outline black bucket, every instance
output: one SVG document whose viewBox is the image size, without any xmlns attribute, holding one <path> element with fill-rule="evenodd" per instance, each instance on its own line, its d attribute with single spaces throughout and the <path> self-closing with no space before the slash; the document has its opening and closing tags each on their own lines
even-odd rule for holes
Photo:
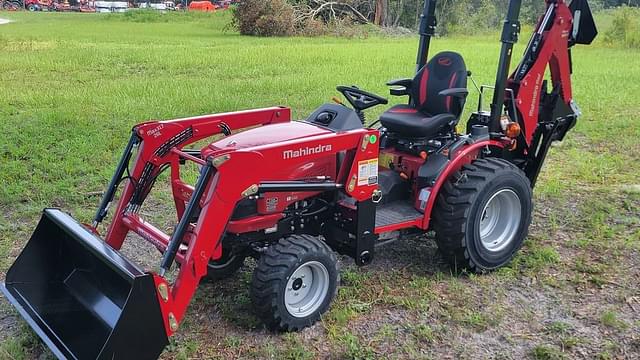
<svg viewBox="0 0 640 360">
<path fill-rule="evenodd" d="M 42 217 L 28 244 L 8 271 L 1 291 L 59 359 L 156 359 L 168 343 L 163 320 L 152 276 L 143 272 L 121 255 L 65 213 L 56 209 L 45 209 Z"/>
</svg>

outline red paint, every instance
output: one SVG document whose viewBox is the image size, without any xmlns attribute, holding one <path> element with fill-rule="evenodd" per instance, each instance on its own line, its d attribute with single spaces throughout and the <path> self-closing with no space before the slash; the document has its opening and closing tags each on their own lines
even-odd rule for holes
<svg viewBox="0 0 640 360">
<path fill-rule="evenodd" d="M 143 220 L 139 215 L 132 213 L 124 215 L 122 219 L 124 225 L 131 231 L 137 234 L 156 247 L 159 251 L 163 252 L 166 250 L 170 237 L 149 223 Z M 176 256 L 176 261 L 182 264 L 183 258 L 179 252 Z"/>
<path fill-rule="evenodd" d="M 135 189 L 134 184 L 140 181 L 145 165 L 153 164 L 151 175 L 155 176 L 161 167 L 169 165 L 177 220 L 183 216 L 186 204 L 191 198 L 194 188 L 180 178 L 180 159 L 201 165 L 208 159 L 229 154 L 229 160 L 216 165 L 216 171 L 200 202 L 201 210 L 197 223 L 188 230 L 183 240 L 187 248 L 177 254 L 176 261 L 182 265 L 175 281 L 171 284 L 161 277 L 154 276 L 157 285 L 166 283 L 171 293 L 168 300 L 159 299 L 165 320 L 170 311 L 180 323 L 202 276 L 206 275 L 208 262 L 222 257 L 220 241 L 226 231 L 233 233 L 252 232 L 272 227 L 283 217 L 282 210 L 296 201 L 315 196 L 318 192 L 272 193 L 258 200 L 258 216 L 230 221 L 236 203 L 241 200 L 246 189 L 262 181 L 299 179 L 325 175 L 339 183 L 346 184 L 357 171 L 357 162 L 378 159 L 378 143 L 370 143 L 370 135 L 380 136 L 377 130 L 359 129 L 335 133 L 326 129 L 302 122 L 290 122 L 289 108 L 277 107 L 165 121 L 153 121 L 138 125 L 134 129 L 142 141 L 131 169 L 131 176 L 136 182 L 127 180 L 104 241 L 118 250 L 129 232 L 136 233 L 163 252 L 167 247 L 171 236 L 142 219 L 137 212 L 128 208 Z M 225 137 L 201 149 L 200 158 L 183 151 L 184 146 L 220 134 L 225 126 L 234 131 L 254 127 L 243 132 Z M 344 190 L 360 202 L 371 197 L 378 185 L 356 184 L 353 188 Z M 165 147 L 168 141 L 189 128 L 192 136 L 172 148 Z M 338 152 L 346 152 L 347 156 L 338 170 L 336 165 Z M 271 207 L 267 204 L 268 197 L 277 197 L 277 206 Z M 173 334 L 166 323 L 167 335 Z"/>
<path fill-rule="evenodd" d="M 175 147 L 171 149 L 171 152 L 183 158 L 191 161 L 196 163 L 200 165 L 205 165 L 206 161 L 179 150 Z"/>
<path fill-rule="evenodd" d="M 427 85 L 428 81 L 429 73 L 428 69 L 425 68 L 420 81 L 419 95 L 420 105 L 421 106 L 426 103 L 427 97 Z"/>
<path fill-rule="evenodd" d="M 231 220 L 227 226 L 227 232 L 232 233 L 239 234 L 247 232 L 252 232 L 269 228 L 273 227 L 280 220 L 284 217 L 282 213 L 274 213 L 276 214 L 254 216 L 238 220 Z"/>
<path fill-rule="evenodd" d="M 572 29 L 572 14 L 564 1 L 557 1 L 554 20 L 549 30 L 543 32 L 542 39 L 542 45 L 538 53 L 538 57 L 518 86 L 513 82 L 514 74 L 509 79 L 508 87 L 516 90 L 516 106 L 520 112 L 526 143 L 530 145 L 538 123 L 540 92 L 546 69 L 549 67 L 551 78 L 550 86 L 555 83 L 560 83 L 561 89 L 561 100 L 568 104 L 572 101 L 572 91 L 568 50 L 568 37 Z M 505 98 L 509 99 L 509 94 L 505 91 Z M 547 6 L 554 6 L 554 3 L 548 3 Z M 541 25 L 539 21 L 536 30 Z"/>
<path fill-rule="evenodd" d="M 388 158 L 392 159 L 393 169 L 397 172 L 403 172 L 409 177 L 409 181 L 413 181 L 417 175 L 419 167 L 424 164 L 425 160 L 420 157 L 409 154 L 405 152 L 401 152 L 393 148 L 389 148 L 382 151 L 381 152 L 384 158 Z M 378 164 L 385 168 L 389 168 L 389 164 Z"/>
<path fill-rule="evenodd" d="M 288 122 L 266 127 L 258 127 L 232 135 L 226 137 L 209 145 L 210 150 L 219 150 L 223 149 L 230 150 L 239 150 L 256 146 L 273 144 L 285 141 L 291 141 L 298 140 L 318 135 L 334 134 L 331 130 L 322 128 L 303 122 Z"/>
<path fill-rule="evenodd" d="M 162 157 L 155 156 L 155 151 L 163 145 L 167 140 L 189 128 L 193 129 L 193 137 L 180 145 L 178 150 L 197 141 L 222 133 L 220 125 L 225 124 L 232 130 L 242 129 L 253 126 L 290 122 L 290 109 L 282 107 L 268 108 L 186 118 L 167 121 L 154 121 L 143 123 L 134 128 L 142 142 L 130 173 L 133 178 L 139 179 L 147 162 L 156 166 L 156 172 L 161 164 L 171 164 L 173 180 L 179 179 L 179 166 L 178 162 L 179 156 L 170 151 Z M 127 201 L 120 201 L 114 213 L 114 218 L 107 231 L 106 236 L 107 243 L 116 250 L 120 249 L 128 231 L 127 227 L 122 223 L 122 216 L 134 191 L 134 185 L 129 181 L 125 181 L 121 197 Z"/>
<path fill-rule="evenodd" d="M 192 196 L 193 188 L 180 179 L 180 158 L 200 164 L 225 155 L 229 156 L 226 161 L 216 164 L 216 171 L 207 187 L 200 203 L 201 209 L 197 223 L 188 230 L 183 241 L 187 246 L 186 251 L 180 251 L 175 259 L 182 264 L 176 279 L 171 285 L 165 279 L 154 274 L 156 286 L 166 284 L 169 288 L 169 299 L 158 297 L 165 322 L 170 312 L 180 323 L 202 277 L 206 275 L 208 262 L 222 256 L 221 239 L 226 231 L 240 233 L 259 230 L 275 225 L 282 215 L 278 210 L 295 201 L 290 196 L 306 197 L 315 196 L 315 192 L 282 193 L 274 194 L 282 204 L 270 210 L 265 198 L 259 200 L 259 215 L 243 219 L 230 221 L 235 205 L 244 198 L 243 192 L 262 181 L 299 179 L 306 176 L 324 175 L 345 186 L 344 191 L 358 201 L 370 200 L 377 184 L 350 184 L 358 170 L 358 163 L 379 158 L 378 142 L 370 143 L 371 135 L 380 136 L 376 129 L 357 129 L 335 133 L 310 124 L 290 122 L 289 108 L 275 107 L 270 108 L 165 121 L 152 121 L 138 125 L 134 129 L 142 141 L 132 165 L 131 177 L 137 181 L 126 181 L 104 241 L 118 250 L 130 231 L 138 234 L 161 250 L 166 249 L 170 236 L 146 222 L 135 212 L 129 209 L 136 182 L 140 180 L 146 164 L 153 165 L 151 175 L 157 175 L 160 167 L 168 165 L 171 171 L 171 184 L 178 218 L 182 217 L 185 205 Z M 551 29 L 545 33 L 540 56 L 525 79 L 528 84 L 521 84 L 516 98 L 526 105 L 517 107 L 525 115 L 525 128 L 528 141 L 537 121 L 537 102 L 533 101 L 532 115 L 523 107 L 531 105 L 535 87 L 541 83 L 537 79 L 549 63 L 553 80 L 561 82 L 563 101 L 570 101 L 571 93 L 566 46 L 566 35 L 571 26 L 571 14 L 562 0 L 557 0 L 558 11 Z M 505 147 L 502 141 L 488 140 L 466 145 L 450 156 L 450 161 L 431 187 L 431 193 L 422 218 L 377 228 L 376 233 L 410 227 L 429 228 L 432 211 L 439 191 L 452 174 L 478 157 L 484 147 Z M 391 155 L 395 168 L 413 179 L 424 160 L 418 157 L 385 149 L 384 154 Z M 201 149 L 201 159 L 185 153 L 183 149 L 186 145 L 215 136 L 221 136 L 222 129 L 227 127 L 233 131 L 254 127 L 244 132 L 223 138 Z M 420 81 L 420 104 L 427 101 L 426 89 L 429 73 L 425 69 Z M 169 140 L 190 129 L 191 137 L 170 149 L 166 145 Z M 336 159 L 338 152 L 345 155 L 341 166 L 337 169 Z M 172 335 L 169 324 L 165 324 L 167 335 Z"/>
<path fill-rule="evenodd" d="M 404 108 L 401 108 L 397 109 L 392 109 L 388 112 L 397 113 L 417 113 L 417 110 L 415 109 Z"/>
<path fill-rule="evenodd" d="M 487 140 L 467 145 L 458 151 L 444 170 L 440 174 L 432 187 L 431 194 L 428 199 L 424 214 L 420 228 L 425 229 L 429 228 L 432 210 L 438 195 L 440 189 L 453 173 L 459 170 L 463 165 L 467 164 L 476 159 L 479 151 L 487 146 L 504 147 L 504 143 L 494 140 Z"/>
<path fill-rule="evenodd" d="M 192 1 L 189 5 L 189 10 L 194 11 L 199 11 L 212 12 L 216 10 L 216 7 L 209 1 Z"/>
<path fill-rule="evenodd" d="M 438 64 L 444 66 L 450 66 L 452 63 L 451 59 L 448 57 L 442 57 L 438 59 Z"/>
</svg>

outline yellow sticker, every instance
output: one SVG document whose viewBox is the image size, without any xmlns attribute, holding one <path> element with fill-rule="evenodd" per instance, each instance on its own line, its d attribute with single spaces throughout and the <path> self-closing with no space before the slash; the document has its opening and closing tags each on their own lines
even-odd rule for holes
<svg viewBox="0 0 640 360">
<path fill-rule="evenodd" d="M 374 185 L 378 183 L 378 159 L 363 160 L 358 162 L 358 176 L 357 185 L 359 186 Z"/>
</svg>

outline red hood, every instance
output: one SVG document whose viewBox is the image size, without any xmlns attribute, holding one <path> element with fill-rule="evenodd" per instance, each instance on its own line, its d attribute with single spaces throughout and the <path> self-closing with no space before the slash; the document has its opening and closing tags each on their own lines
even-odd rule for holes
<svg viewBox="0 0 640 360">
<path fill-rule="evenodd" d="M 209 145 L 209 149 L 216 151 L 226 149 L 240 149 L 298 139 L 313 136 L 331 133 L 331 131 L 307 123 L 294 121 L 293 122 L 283 123 L 263 126 L 255 128 L 233 135 L 228 136 Z"/>
</svg>

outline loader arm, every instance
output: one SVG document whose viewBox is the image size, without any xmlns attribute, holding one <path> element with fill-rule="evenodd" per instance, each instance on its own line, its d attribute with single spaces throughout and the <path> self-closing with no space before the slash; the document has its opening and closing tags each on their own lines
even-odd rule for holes
<svg viewBox="0 0 640 360">
<path fill-rule="evenodd" d="M 166 284 L 170 289 L 170 297 L 160 302 L 164 314 L 169 336 L 174 332 L 171 322 L 180 323 L 201 278 L 207 273 L 207 265 L 210 259 L 218 259 L 222 255 L 221 240 L 236 204 L 243 198 L 257 194 L 264 179 L 264 174 L 268 174 L 273 166 L 286 166 L 293 163 L 306 163 L 323 158 L 331 154 L 355 150 L 354 161 L 344 163 L 347 185 L 341 184 L 349 195 L 361 202 L 371 198 L 373 191 L 377 188 L 376 184 L 351 184 L 351 179 L 357 178 L 357 162 L 363 159 L 367 161 L 378 157 L 378 147 L 370 142 L 371 135 L 378 136 L 378 130 L 358 129 L 340 133 L 333 133 L 270 145 L 258 146 L 231 152 L 203 149 L 202 154 L 208 164 L 215 165 L 215 174 L 208 183 L 199 183 L 205 190 L 200 198 L 191 197 L 190 203 L 201 203 L 202 207 L 196 226 L 187 234 L 185 228 L 181 234 L 178 227 L 171 238 L 168 249 L 172 249 L 172 243 L 182 243 L 186 235 L 189 246 L 182 261 L 180 271 L 173 286 L 160 276 L 155 277 L 157 285 Z M 304 158 L 287 158 L 284 154 L 302 146 L 314 148 L 320 145 L 330 146 L 328 151 L 304 156 Z M 166 270 L 171 266 L 170 262 L 161 266 Z M 199 191 L 198 186 L 194 190 L 194 194 Z"/>
<path fill-rule="evenodd" d="M 121 161 L 104 196 L 93 223 L 94 229 L 104 219 L 109 204 L 113 199 L 115 189 L 120 182 L 124 181 L 124 187 L 113 218 L 105 237 L 106 242 L 115 249 L 120 249 L 129 228 L 121 215 L 137 213 L 142 205 L 150 190 L 155 179 L 165 166 L 172 166 L 172 190 L 176 199 L 177 218 L 181 218 L 193 188 L 179 179 L 179 160 L 186 158 L 194 160 L 193 155 L 177 151 L 192 143 L 220 134 L 229 134 L 235 130 L 251 127 L 290 121 L 290 109 L 281 107 L 268 108 L 164 121 L 147 122 L 136 126 L 133 130 L 131 143 L 135 143 L 139 147 L 132 169 L 128 174 L 128 161 Z M 131 158 L 133 148 L 128 146 L 121 159 Z"/>
</svg>

